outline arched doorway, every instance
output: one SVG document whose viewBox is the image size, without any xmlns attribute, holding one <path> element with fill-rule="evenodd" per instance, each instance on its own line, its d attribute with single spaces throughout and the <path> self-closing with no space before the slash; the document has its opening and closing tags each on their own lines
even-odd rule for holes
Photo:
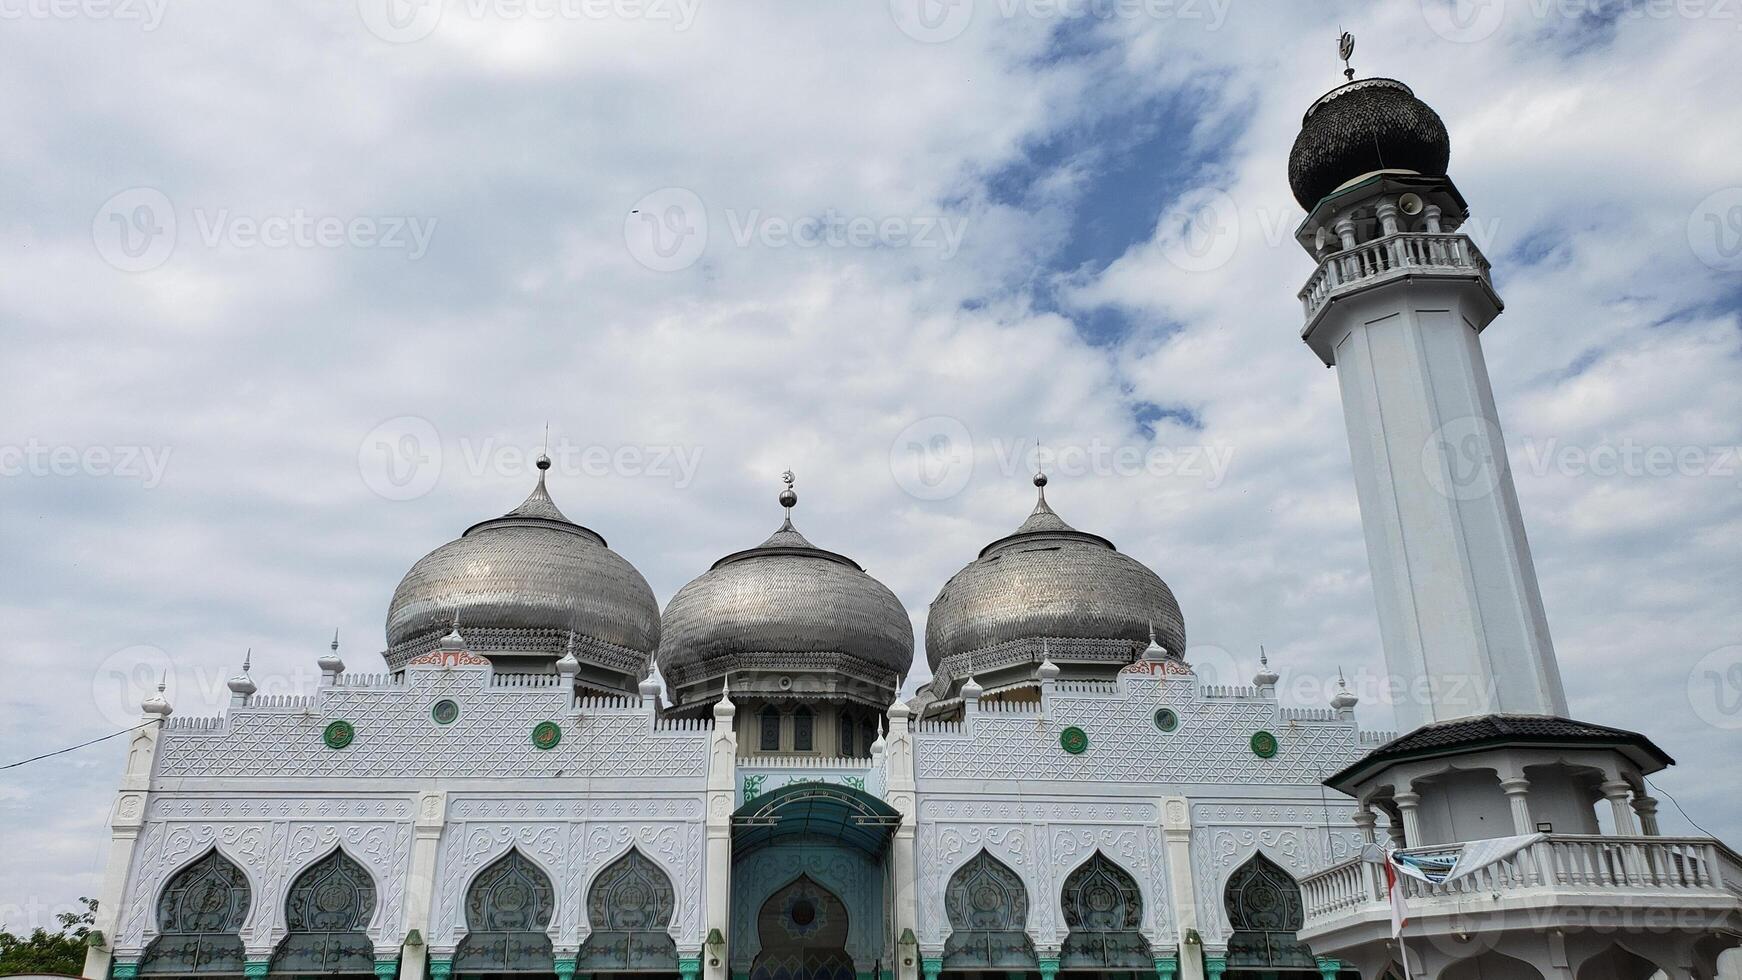
<svg viewBox="0 0 1742 980">
<path fill-rule="evenodd" d="M 269 968 L 272 975 L 316 977 L 348 975 L 374 977 L 374 947 L 365 932 L 374 912 L 376 891 L 372 878 L 362 865 L 338 849 L 302 872 L 293 883 L 286 898 L 286 924 L 288 934 L 275 951 Z"/>
<path fill-rule="evenodd" d="M 252 900 L 249 884 L 241 869 L 213 848 L 171 877 L 158 901 L 158 938 L 146 949 L 139 968 L 140 975 L 163 976 L 242 975 L 245 957 L 239 934 Z"/>
<path fill-rule="evenodd" d="M 750 980 L 855 980 L 854 963 L 845 950 L 851 921 L 846 906 L 839 897 L 806 876 L 802 876 L 772 894 L 757 912 L 757 927 L 761 948 L 751 967 Z"/>
<path fill-rule="evenodd" d="M 886 898 L 891 892 L 887 859 L 890 840 L 901 819 L 899 812 L 880 799 L 850 786 L 820 782 L 794 782 L 755 797 L 733 814 L 730 958 L 732 974 L 763 980 L 851 979 L 893 969 L 895 937 L 890 934 Z"/>
<path fill-rule="evenodd" d="M 615 977 L 675 974 L 678 966 L 676 945 L 668 930 L 676 908 L 676 899 L 669 876 L 653 861 L 634 848 L 600 872 L 589 889 L 587 907 L 588 919 L 592 932 L 578 951 L 577 972 L 598 980 Z"/>
<path fill-rule="evenodd" d="M 1226 965 L 1231 980 L 1270 980 L 1286 972 L 1308 972 L 1318 976 L 1317 960 L 1309 947 L 1298 940 L 1297 933 L 1304 923 L 1304 906 L 1297 882 L 1282 868 L 1262 854 L 1256 854 L 1232 873 L 1223 894 L 1231 931 Z"/>
<path fill-rule="evenodd" d="M 951 930 L 943 951 L 943 969 L 953 972 L 991 970 L 1027 972 L 1038 969 L 1035 947 L 1027 932 L 1028 898 L 1025 885 L 1017 873 L 983 849 L 952 875 L 945 890 L 945 907 Z"/>
<path fill-rule="evenodd" d="M 1459 960 L 1446 967 L 1440 974 L 1441 980 L 1543 980 L 1543 974 L 1527 962 L 1492 951 L 1488 951 L 1471 958 Z"/>
<path fill-rule="evenodd" d="M 1153 974 L 1153 960 L 1148 942 L 1141 933 L 1142 898 L 1134 877 L 1098 851 L 1065 878 L 1060 900 L 1068 932 L 1060 954 L 1061 971 L 1089 971 L 1100 977 L 1126 977 L 1137 980 Z"/>
<path fill-rule="evenodd" d="M 549 877 L 531 860 L 513 849 L 479 873 L 468 889 L 465 907 L 467 934 L 456 949 L 451 973 L 459 980 L 487 980 L 494 977 L 554 976 L 554 951 L 547 932 L 556 905 Z"/>
</svg>

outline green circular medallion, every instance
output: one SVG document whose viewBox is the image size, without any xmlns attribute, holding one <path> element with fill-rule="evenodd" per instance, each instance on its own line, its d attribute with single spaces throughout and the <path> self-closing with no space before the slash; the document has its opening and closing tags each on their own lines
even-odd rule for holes
<svg viewBox="0 0 1742 980">
<path fill-rule="evenodd" d="M 355 734 L 354 728 L 349 722 L 342 720 L 335 720 L 327 725 L 323 733 L 323 740 L 328 747 L 334 749 L 342 749 L 348 746 L 353 741 Z"/>
<path fill-rule="evenodd" d="M 1254 754 L 1260 758 L 1268 759 L 1274 757 L 1278 753 L 1279 745 L 1277 737 L 1267 731 L 1258 731 L 1251 736 L 1250 747 Z"/>
<path fill-rule="evenodd" d="M 537 723 L 532 730 L 531 737 L 532 745 L 541 750 L 548 750 L 557 746 L 561 739 L 562 733 L 560 728 L 555 722 L 549 721 Z"/>
<path fill-rule="evenodd" d="M 1083 753 L 1088 748 L 1088 737 L 1080 727 L 1072 726 L 1066 728 L 1061 732 L 1060 739 L 1061 746 L 1066 752 L 1074 755 Z"/>
<path fill-rule="evenodd" d="M 1165 733 L 1171 733 L 1177 730 L 1179 726 L 1179 717 L 1173 709 L 1167 708 L 1160 708 L 1154 714 L 1154 724 L 1161 731 Z"/>
<path fill-rule="evenodd" d="M 459 712 L 459 707 L 455 701 L 445 698 L 435 702 L 431 708 L 431 717 L 437 724 L 444 725 L 450 724 L 457 719 Z"/>
</svg>

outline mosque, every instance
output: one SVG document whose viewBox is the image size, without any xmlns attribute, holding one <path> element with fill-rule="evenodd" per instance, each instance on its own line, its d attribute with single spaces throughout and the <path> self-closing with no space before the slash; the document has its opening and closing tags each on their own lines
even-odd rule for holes
<svg viewBox="0 0 1742 980">
<path fill-rule="evenodd" d="M 1157 569 L 1069 518 L 1072 502 L 1038 475 L 1032 505 L 1012 499 L 1008 533 L 973 554 L 930 603 L 923 644 L 932 679 L 907 701 L 897 694 L 915 665 L 912 621 L 895 595 L 846 554 L 852 542 L 811 543 L 789 478 L 778 526 L 711 564 L 661 608 L 629 558 L 561 510 L 544 471 L 521 505 L 470 527 L 411 566 L 388 604 L 383 663 L 352 673 L 332 645 L 311 696 L 264 696 L 243 670 L 221 717 L 183 717 L 160 694 L 146 700 L 112 812 L 110 857 L 84 976 L 95 978 L 341 976 L 444 980 L 489 977 L 886 980 L 1095 977 L 1200 980 L 1711 980 L 1720 954 L 1742 942 L 1742 858 L 1716 839 L 1662 836 L 1647 778 L 1673 761 L 1644 735 L 1570 718 L 1479 342 L 1502 308 L 1482 252 L 1460 230 L 1469 208 L 1447 173 L 1451 141 L 1439 116 L 1400 81 L 1371 77 L 1334 87 L 1308 108 L 1288 166 L 1311 270 L 1301 293 L 1304 345 L 1338 373 L 1388 670 L 1413 696 L 1397 706 L 1400 734 L 1360 730 L 1347 689 L 1321 707 L 1284 707 L 1268 663 L 1244 686 L 1211 685 L 1193 672 L 1183 612 Z M 1468 862 L 1468 873 L 1396 882 L 1374 850 Z M 1395 927 L 1393 894 L 1402 894 L 1409 922 Z"/>
</svg>

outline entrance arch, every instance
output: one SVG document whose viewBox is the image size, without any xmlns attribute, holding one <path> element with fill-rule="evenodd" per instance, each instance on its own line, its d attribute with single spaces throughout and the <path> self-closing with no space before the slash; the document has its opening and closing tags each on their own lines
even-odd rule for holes
<svg viewBox="0 0 1742 980">
<path fill-rule="evenodd" d="M 746 801 L 732 817 L 731 970 L 761 980 L 851 977 L 894 969 L 894 937 L 889 933 L 886 897 L 892 893 L 887 863 L 890 841 L 902 817 L 884 801 L 852 786 L 797 780 Z"/>
<path fill-rule="evenodd" d="M 322 976 L 349 975 L 374 977 L 375 961 L 374 946 L 365 932 L 374 913 L 376 894 L 373 879 L 365 868 L 341 849 L 315 862 L 297 877 L 288 892 L 286 903 L 286 936 L 275 950 L 270 967 L 271 974 Z"/>
<path fill-rule="evenodd" d="M 1227 967 L 1230 973 L 1243 971 L 1270 972 L 1292 970 L 1318 972 L 1314 953 L 1296 937 L 1304 922 L 1304 905 L 1298 885 L 1289 873 L 1259 852 L 1234 871 L 1225 886 L 1224 903 L 1232 931 L 1227 957 Z"/>
<path fill-rule="evenodd" d="M 468 889 L 465 908 L 467 933 L 456 949 L 452 969 L 454 977 L 507 974 L 554 974 L 554 954 L 548 931 L 555 907 L 554 891 L 546 873 L 517 849 L 512 849 L 477 875 Z"/>
<path fill-rule="evenodd" d="M 239 933 L 251 903 L 251 889 L 243 871 L 214 848 L 178 872 L 171 878 L 158 899 L 158 938 L 146 949 L 140 965 L 140 974 L 241 974 L 245 957 Z"/>
<path fill-rule="evenodd" d="M 598 874 L 588 891 L 587 914 L 592 931 L 578 953 L 577 972 L 591 975 L 603 973 L 676 973 L 678 966 L 676 945 L 668 931 L 676 906 L 674 890 L 666 872 L 637 849 L 633 848 Z"/>
<path fill-rule="evenodd" d="M 841 899 L 804 874 L 769 897 L 758 911 L 757 930 L 761 948 L 751 967 L 750 980 L 855 980 L 855 966 L 845 949 L 850 927 L 848 911 Z"/>
<path fill-rule="evenodd" d="M 1154 968 L 1149 944 L 1142 934 L 1142 898 L 1137 883 L 1129 873 L 1098 850 L 1065 879 L 1061 895 L 1063 914 L 1069 931 L 1062 947 L 1060 965 L 1064 970 L 1115 971 L 1137 971 Z"/>
<path fill-rule="evenodd" d="M 1027 931 L 1028 897 L 1025 885 L 1018 874 L 983 849 L 952 875 L 945 890 L 945 907 L 951 930 L 943 951 L 944 968 L 951 970 L 1038 970 L 1035 947 Z"/>
</svg>

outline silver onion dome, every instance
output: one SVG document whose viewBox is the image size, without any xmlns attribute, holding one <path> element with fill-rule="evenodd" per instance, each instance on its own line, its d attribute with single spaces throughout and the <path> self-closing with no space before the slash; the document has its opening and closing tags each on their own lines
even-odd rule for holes
<svg viewBox="0 0 1742 980">
<path fill-rule="evenodd" d="M 849 557 L 816 547 L 794 528 L 789 513 L 782 526 L 761 545 L 720 558 L 708 571 L 679 590 L 665 608 L 657 662 L 679 706 L 717 698 L 728 675 L 734 692 L 858 701 L 880 709 L 886 707 L 913 661 L 913 631 L 907 612 L 896 596 Z M 789 486 L 780 498 L 789 509 L 797 500 Z"/>
<path fill-rule="evenodd" d="M 393 595 L 386 622 L 388 665 L 396 669 L 409 659 L 431 649 L 457 624 L 470 650 L 516 667 L 533 668 L 559 659 L 572 645 L 588 682 L 633 691 L 659 641 L 658 604 L 647 582 L 629 562 L 609 548 L 601 535 L 568 519 L 550 498 L 544 476 L 551 462 L 540 456 L 538 484 L 524 502 L 505 515 L 473 525 L 461 537 L 424 556 L 407 573 Z"/>
<path fill-rule="evenodd" d="M 1033 678 L 1037 666 L 1049 657 L 1076 677 L 1114 671 L 1138 658 L 1151 643 L 1151 634 L 1172 655 L 1178 656 L 1187 644 L 1183 617 L 1171 589 L 1149 568 L 1119 551 L 1104 537 L 1072 528 L 1051 509 L 1044 496 L 1045 476 L 1034 479 L 1040 495 L 1032 513 L 1016 531 L 987 545 L 976 559 L 949 580 L 931 605 L 926 628 L 926 652 L 936 678 L 932 688 L 937 697 L 949 697 L 971 673 L 989 690 Z"/>
</svg>

